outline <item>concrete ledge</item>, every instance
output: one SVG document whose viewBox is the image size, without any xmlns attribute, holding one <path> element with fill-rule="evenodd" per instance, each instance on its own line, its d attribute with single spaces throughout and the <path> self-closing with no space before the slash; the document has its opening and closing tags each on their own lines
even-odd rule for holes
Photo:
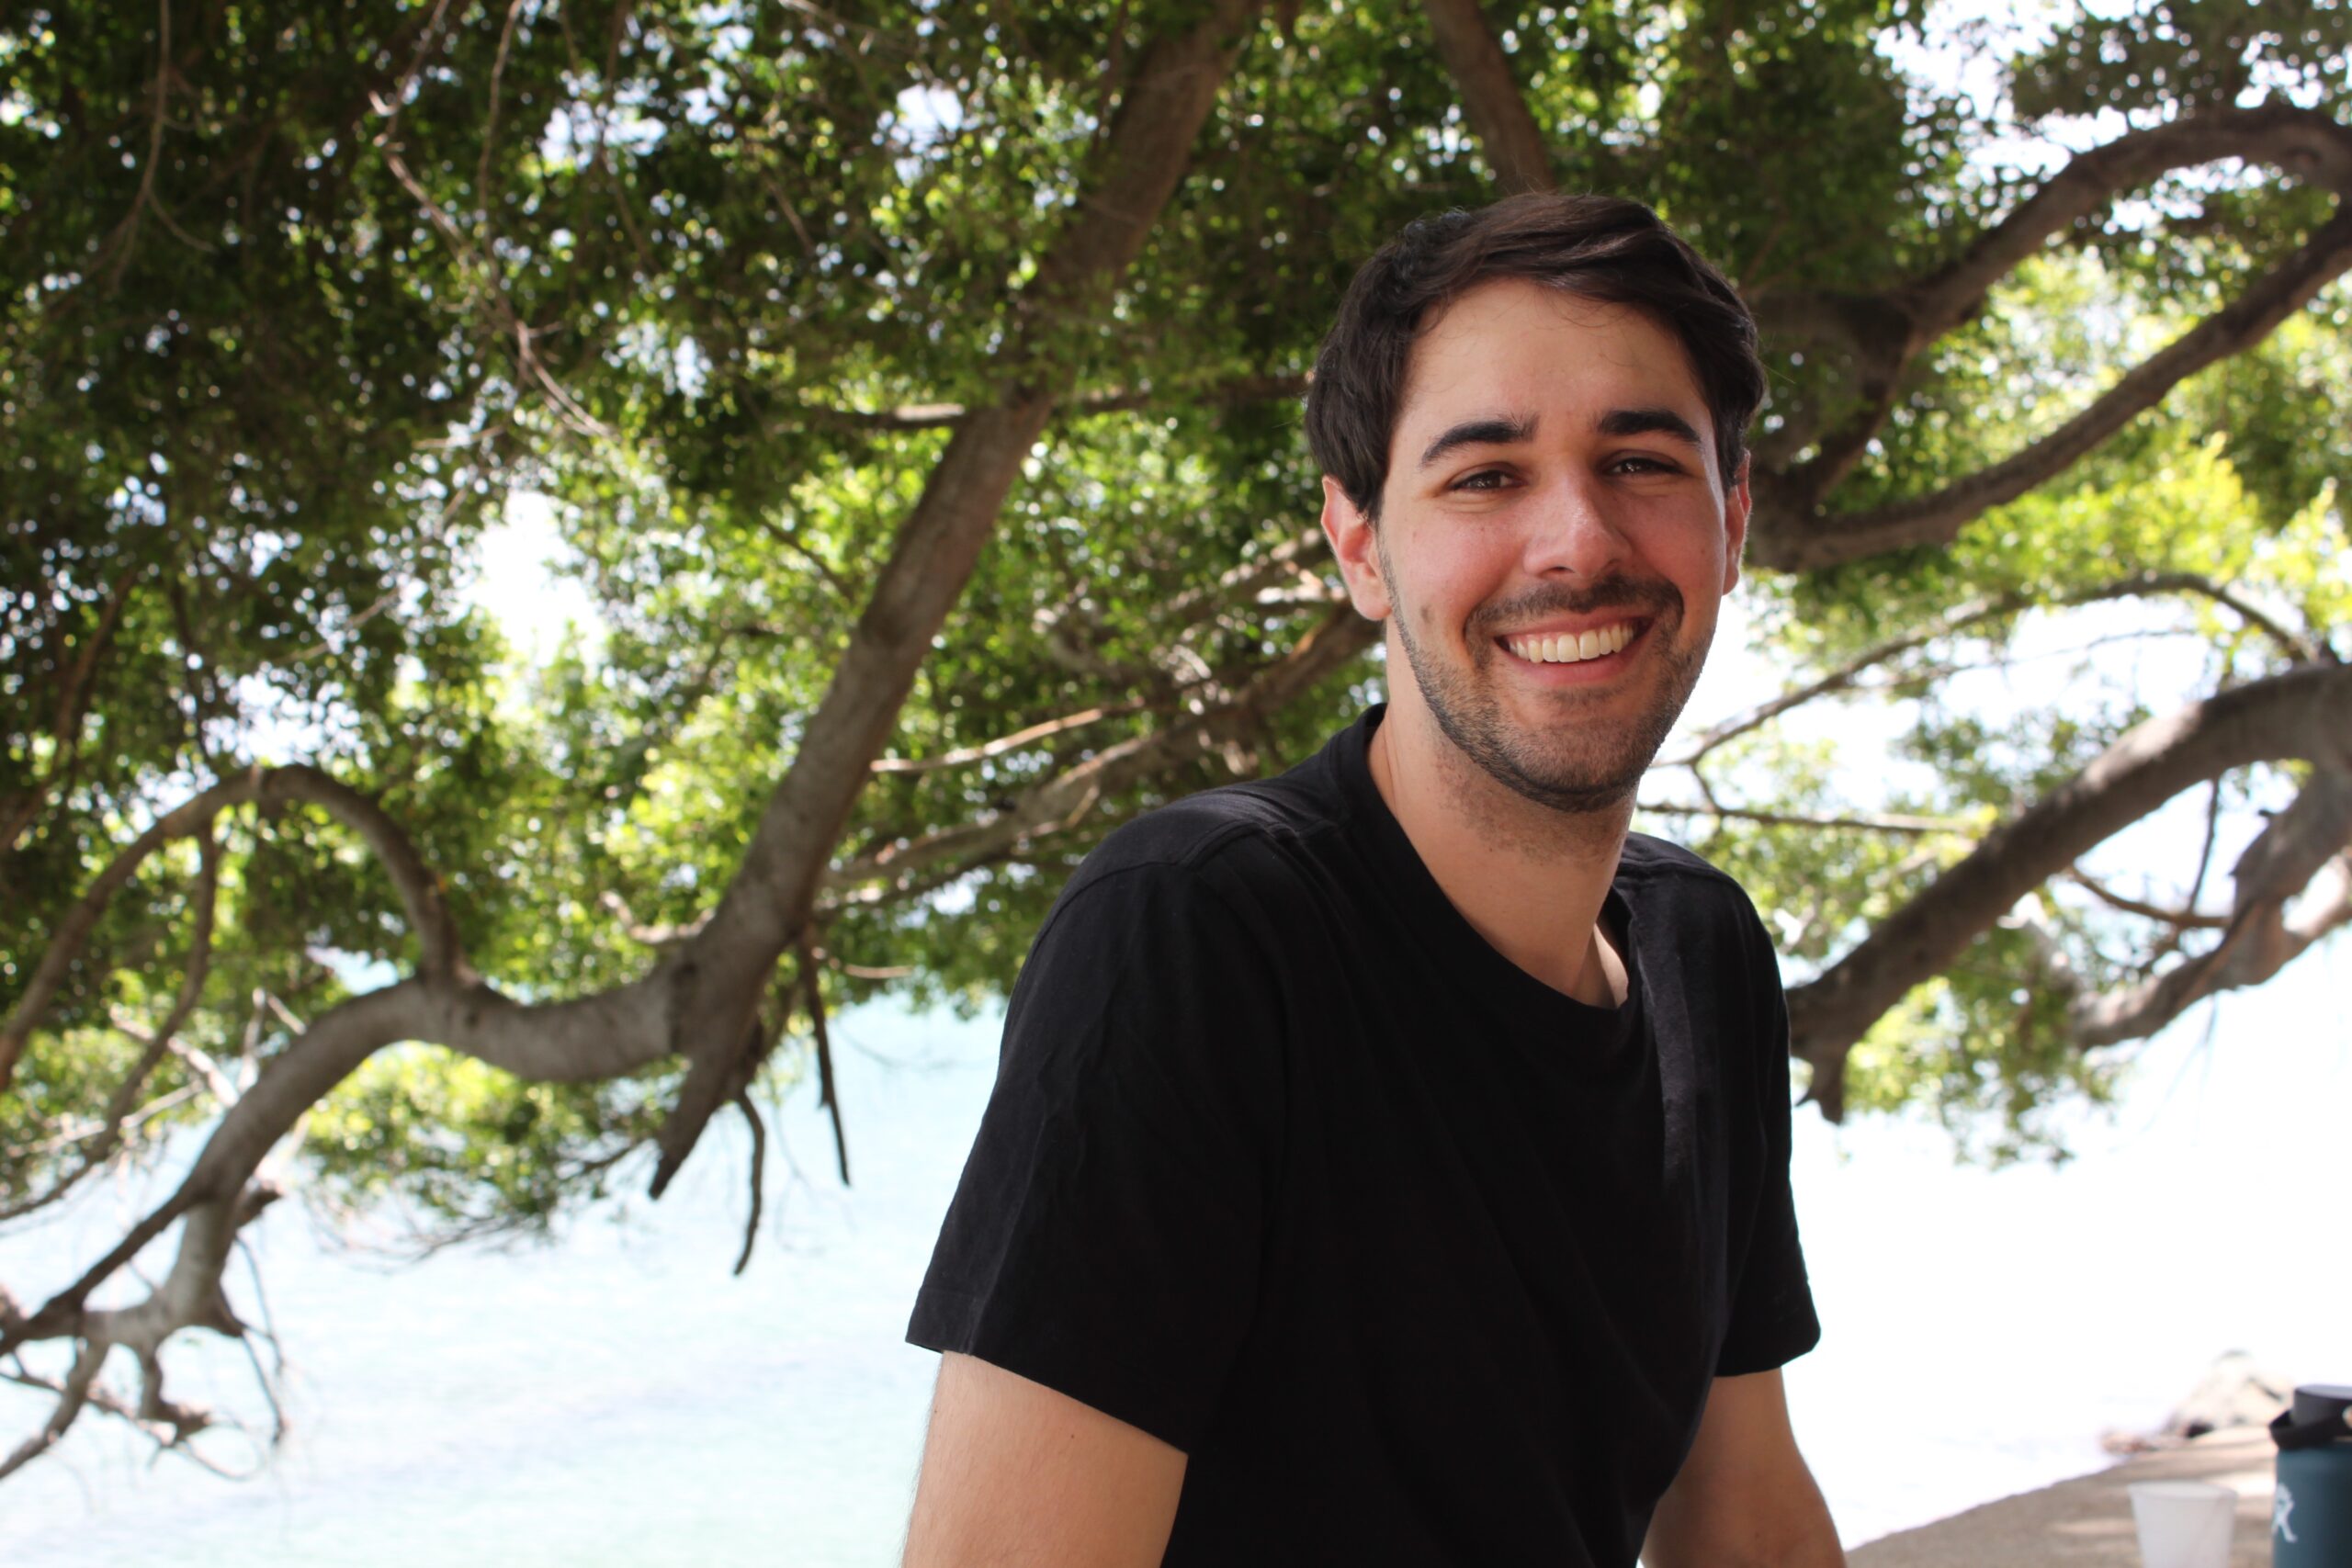
<svg viewBox="0 0 2352 1568">
<path fill-rule="evenodd" d="M 2231 1486 L 2240 1496 L 2230 1568 L 2268 1568 L 2275 1450 L 2265 1430 L 2239 1428 L 2210 1434 L 2176 1450 L 2138 1456 L 2109 1469 L 1984 1505 L 1928 1526 L 1894 1534 L 1855 1548 L 1848 1555 L 1852 1568 L 2142 1568 L 2127 1486 L 2141 1480 L 2195 1479 Z"/>
</svg>

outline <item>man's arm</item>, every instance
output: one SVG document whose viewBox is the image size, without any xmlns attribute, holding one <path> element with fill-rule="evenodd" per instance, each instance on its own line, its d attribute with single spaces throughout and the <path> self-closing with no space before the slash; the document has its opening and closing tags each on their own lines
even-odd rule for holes
<svg viewBox="0 0 2352 1568">
<path fill-rule="evenodd" d="M 1843 1568 L 1845 1560 L 1825 1503 L 1798 1450 L 1789 1419 L 1780 1371 L 1715 1378 L 1692 1450 L 1656 1510 L 1642 1556 L 1645 1568 Z"/>
<path fill-rule="evenodd" d="M 1164 1557 L 1187 1461 L 1184 1453 L 1144 1431 L 1045 1386 L 968 1356 L 944 1354 L 904 1559 L 904 1568 L 1148 1568 Z"/>
</svg>

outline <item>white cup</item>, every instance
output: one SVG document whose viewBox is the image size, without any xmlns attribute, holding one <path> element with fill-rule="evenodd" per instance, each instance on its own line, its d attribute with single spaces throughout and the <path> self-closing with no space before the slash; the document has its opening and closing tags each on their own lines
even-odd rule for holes
<svg viewBox="0 0 2352 1568">
<path fill-rule="evenodd" d="M 2149 1481 L 2128 1485 L 2144 1568 L 2227 1568 L 2238 1495 L 2227 1486 L 2195 1481 Z"/>
</svg>

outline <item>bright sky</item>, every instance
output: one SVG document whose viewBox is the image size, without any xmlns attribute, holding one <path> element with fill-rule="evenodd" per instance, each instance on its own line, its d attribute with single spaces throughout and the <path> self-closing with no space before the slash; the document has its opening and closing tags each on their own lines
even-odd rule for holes
<svg viewBox="0 0 2352 1568">
<path fill-rule="evenodd" d="M 520 658 L 529 663 L 544 662 L 559 646 L 567 630 L 575 629 L 600 648 L 605 626 L 594 599 L 580 578 L 563 568 L 578 558 L 560 535 L 555 502 L 542 493 L 523 491 L 509 497 L 501 523 L 483 533 L 476 578 L 467 595 L 471 603 L 492 614 Z"/>
</svg>

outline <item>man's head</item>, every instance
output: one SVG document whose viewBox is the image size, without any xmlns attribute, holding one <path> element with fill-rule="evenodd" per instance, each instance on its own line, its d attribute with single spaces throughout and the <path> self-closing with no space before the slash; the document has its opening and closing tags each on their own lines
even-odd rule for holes
<svg viewBox="0 0 2352 1568">
<path fill-rule="evenodd" d="M 1652 318 L 1679 340 L 1713 415 L 1717 468 L 1726 485 L 1742 468 L 1747 427 L 1762 400 L 1766 386 L 1752 315 L 1727 281 L 1645 205 L 1625 198 L 1532 192 L 1473 211 L 1453 211 L 1411 223 L 1356 272 L 1320 351 L 1306 399 L 1306 430 L 1314 457 L 1366 518 L 1378 522 L 1390 458 L 1390 442 L 1406 392 L 1414 343 L 1435 314 L 1482 284 L 1510 277 L 1530 280 L 1581 299 L 1629 307 Z"/>
<path fill-rule="evenodd" d="M 1763 389 L 1751 321 L 1728 285 L 1637 203 L 1537 195 L 1415 225 L 1358 274 L 1322 355 L 1309 400 L 1307 432 L 1327 473 L 1325 524 L 1359 609 L 1388 623 L 1406 670 L 1391 667 L 1392 701 L 1401 716 L 1422 709 L 1452 748 L 1521 796 L 1560 810 L 1585 811 L 1623 805 L 1680 711 L 1712 638 L 1718 602 L 1734 581 L 1748 510 L 1742 435 Z"/>
</svg>

